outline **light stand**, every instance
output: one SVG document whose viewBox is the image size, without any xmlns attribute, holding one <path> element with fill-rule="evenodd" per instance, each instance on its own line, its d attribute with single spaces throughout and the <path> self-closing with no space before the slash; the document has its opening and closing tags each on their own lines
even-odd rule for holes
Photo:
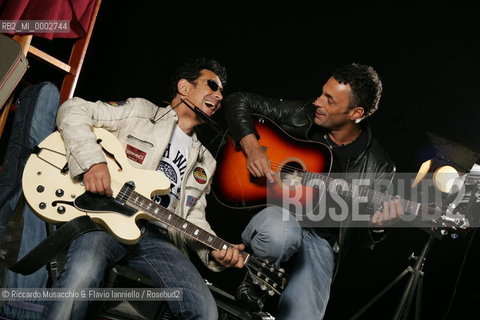
<svg viewBox="0 0 480 320">
<path fill-rule="evenodd" d="M 410 277 L 404 290 L 400 301 L 392 318 L 394 320 L 402 320 L 407 319 L 413 298 L 416 294 L 415 320 L 419 320 L 420 318 L 422 289 L 423 285 L 423 269 L 425 261 L 425 258 L 433 242 L 435 235 L 431 233 L 419 256 L 415 256 L 413 252 L 409 258 L 415 260 L 414 266 L 409 266 L 372 299 L 349 320 L 356 320 L 379 299 L 404 277 L 410 273 Z"/>
<path fill-rule="evenodd" d="M 454 203 L 456 208 L 460 205 L 461 209 L 466 213 L 476 212 L 474 208 L 480 200 L 480 167 L 478 164 L 479 154 L 455 142 L 451 141 L 432 133 L 428 133 L 430 139 L 435 150 L 435 157 L 423 163 L 419 170 L 412 187 L 416 187 L 426 177 L 429 172 L 433 174 L 432 179 L 436 188 L 445 193 L 450 193 L 452 185 L 451 182 L 464 173 L 469 173 L 464 181 L 464 192 L 461 202 Z M 361 309 L 349 320 L 356 320 L 379 299 L 406 275 L 410 274 L 407 284 L 402 294 L 401 299 L 392 318 L 394 320 L 404 320 L 408 318 L 413 298 L 416 294 L 416 305 L 414 319 L 420 320 L 421 303 L 423 284 L 423 269 L 425 262 L 425 258 L 436 236 L 434 231 L 430 235 L 419 256 L 415 256 L 413 252 L 409 258 L 415 260 L 414 266 L 409 266 Z M 480 224 L 480 220 L 470 223 L 467 222 L 474 216 L 464 220 L 468 223 L 461 223 L 466 227 Z M 447 201 L 448 205 L 452 204 L 454 199 L 452 197 L 451 201 Z M 450 217 L 458 220 L 458 216 L 455 215 Z M 459 235 L 456 233 L 451 235 L 454 238 Z M 440 229 L 440 235 L 445 235 Z"/>
</svg>

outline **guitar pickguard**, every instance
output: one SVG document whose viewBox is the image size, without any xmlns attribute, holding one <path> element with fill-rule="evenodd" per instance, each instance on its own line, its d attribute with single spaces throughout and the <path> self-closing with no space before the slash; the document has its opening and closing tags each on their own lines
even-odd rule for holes
<svg viewBox="0 0 480 320">
<path fill-rule="evenodd" d="M 108 197 L 103 195 L 95 194 L 90 192 L 86 192 L 75 199 L 74 204 L 77 209 L 88 212 L 93 212 L 97 213 L 102 212 L 114 212 L 123 214 L 127 216 L 132 216 L 138 211 L 126 205 L 118 203 L 113 197 Z"/>
</svg>

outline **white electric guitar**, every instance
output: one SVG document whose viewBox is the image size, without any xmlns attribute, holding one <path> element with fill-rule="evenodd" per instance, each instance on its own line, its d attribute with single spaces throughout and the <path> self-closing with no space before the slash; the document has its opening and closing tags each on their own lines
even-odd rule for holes
<svg viewBox="0 0 480 320">
<path fill-rule="evenodd" d="M 34 211 L 43 219 L 51 223 L 66 222 L 83 215 L 88 215 L 122 243 L 131 244 L 138 242 L 141 237 L 141 232 L 135 222 L 140 219 L 159 221 L 193 238 L 215 250 L 225 250 L 233 245 L 200 228 L 152 201 L 151 196 L 168 193 L 170 186 L 170 181 L 165 175 L 158 171 L 138 169 L 131 166 L 119 141 L 107 130 L 95 128 L 94 132 L 107 160 L 113 193 L 111 197 L 86 192 L 82 182 L 71 178 L 69 173 L 64 142 L 59 132 L 55 132 L 42 141 L 28 160 L 25 167 L 22 181 L 25 198 Z M 245 264 L 253 278 L 259 282 L 260 286 L 271 294 L 280 294 L 286 284 L 286 278 L 282 269 L 277 270 L 267 262 L 243 252 Z"/>
</svg>

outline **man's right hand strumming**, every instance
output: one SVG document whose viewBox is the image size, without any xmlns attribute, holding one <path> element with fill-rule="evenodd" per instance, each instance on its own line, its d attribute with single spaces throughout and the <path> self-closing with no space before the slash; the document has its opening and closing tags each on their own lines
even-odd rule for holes
<svg viewBox="0 0 480 320">
<path fill-rule="evenodd" d="M 259 144 L 254 134 L 249 134 L 241 139 L 240 144 L 242 148 L 247 156 L 247 168 L 252 175 L 256 177 L 263 177 L 265 176 L 270 183 L 274 183 L 274 173 L 271 169 L 269 160 L 266 154 L 262 149 Z"/>
<path fill-rule="evenodd" d="M 92 166 L 89 170 L 84 173 L 83 177 L 83 181 L 86 191 L 94 193 L 98 193 L 103 195 L 112 196 L 113 193 L 111 187 L 111 179 L 107 164 L 105 163 L 99 163 Z"/>
</svg>

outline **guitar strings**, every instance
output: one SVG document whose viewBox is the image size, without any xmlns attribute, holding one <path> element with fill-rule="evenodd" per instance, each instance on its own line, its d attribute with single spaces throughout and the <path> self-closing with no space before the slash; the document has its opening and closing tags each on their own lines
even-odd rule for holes
<svg viewBox="0 0 480 320">
<path fill-rule="evenodd" d="M 264 269 L 270 265 L 264 264 L 259 261 L 254 257 L 243 251 L 239 253 L 244 257 L 249 256 L 249 257 L 245 265 L 246 267 L 250 267 L 258 272 L 260 271 L 265 272 Z M 111 177 L 111 185 L 112 189 L 120 188 L 117 197 L 119 197 L 123 200 L 128 200 L 128 196 L 123 190 L 124 183 L 117 180 Z M 276 274 L 272 272 L 276 269 L 272 268 L 271 273 L 266 275 L 268 275 L 274 280 L 279 282 L 279 288 L 274 287 L 269 283 L 262 279 L 262 282 L 278 293 L 283 287 L 280 280 L 284 278 L 278 275 L 279 280 L 275 279 Z M 218 247 L 213 247 L 213 244 L 205 242 L 205 239 L 195 238 L 199 241 L 217 250 L 222 250 L 219 245 Z M 222 246 L 226 245 L 230 247 L 234 247 L 231 243 L 227 242 L 215 236 L 216 240 L 220 241 Z M 182 231 L 180 227 L 172 225 L 172 227 L 180 231 Z M 151 200 L 143 196 L 140 194 L 141 198 Z M 142 208 L 142 203 L 138 203 L 139 207 Z M 203 232 L 207 232 L 205 230 L 201 229 Z M 183 218 L 179 217 L 180 218 L 183 220 Z"/>
<path fill-rule="evenodd" d="M 207 231 L 196 226 L 184 218 L 177 215 L 159 204 L 155 203 L 150 199 L 139 193 L 135 192 L 136 197 L 132 201 L 131 196 L 122 191 L 123 186 L 117 196 L 126 202 L 130 201 L 133 205 L 133 207 L 156 218 L 160 221 L 181 232 L 187 232 L 187 228 L 193 227 L 201 232 L 195 235 L 188 233 L 186 234 L 193 237 L 202 243 L 216 250 L 223 250 L 223 246 L 233 247 L 234 245 L 212 234 Z M 167 222 L 162 215 L 169 215 L 171 214 L 176 218 L 171 221 Z M 154 207 L 162 209 L 159 212 L 150 210 L 148 210 L 153 202 Z M 187 221 L 190 225 L 185 229 L 177 224 L 183 224 Z M 118 187 L 119 183 L 114 179 L 112 179 L 112 186 Z M 214 239 L 213 241 L 207 242 L 206 237 L 211 235 Z M 244 258 L 250 254 L 244 252 L 239 252 Z M 147 203 L 149 207 L 146 207 Z"/>
<path fill-rule="evenodd" d="M 282 165 L 281 163 L 273 162 L 271 160 L 270 164 L 273 171 L 281 172 L 280 168 L 285 170 L 282 171 L 287 174 L 294 174 L 296 171 L 302 179 L 310 177 L 321 177 L 328 182 L 335 180 L 331 178 L 321 174 L 308 171 L 301 168 L 295 167 L 288 165 Z M 380 198 L 374 202 L 382 202 L 392 200 L 393 196 L 361 186 L 357 186 L 360 194 L 365 194 L 372 197 L 373 199 Z M 416 203 L 406 199 L 402 199 L 401 201 L 404 206 L 410 206 L 410 202 L 412 204 L 418 205 L 419 210 L 427 211 L 429 213 L 440 213 L 449 208 L 445 204 L 439 207 L 433 208 L 427 205 L 420 203 Z M 112 186 L 118 188 L 119 194 L 122 198 L 126 196 L 125 194 L 121 194 L 121 190 L 124 184 L 111 178 Z"/>
<path fill-rule="evenodd" d="M 287 168 L 283 172 L 288 174 L 292 174 L 297 172 L 299 176 L 303 178 L 314 177 L 318 177 L 322 176 L 320 173 L 316 173 L 305 170 L 302 168 L 295 167 L 287 165 L 282 165 L 281 163 L 273 162 L 271 160 L 270 164 L 273 171 L 281 172 L 283 171 L 279 169 Z M 359 194 L 363 193 L 368 195 L 372 195 L 373 200 L 378 195 L 379 199 L 376 201 L 382 202 L 392 200 L 394 197 L 386 193 L 383 193 L 379 191 L 372 190 L 366 187 L 361 186 L 357 186 L 359 189 Z M 412 204 L 418 205 L 419 210 L 425 210 L 429 213 L 440 213 L 448 209 L 448 206 L 444 205 L 436 208 L 432 208 L 431 206 L 420 203 L 416 203 L 411 201 L 407 199 L 400 199 L 404 206 L 409 206 Z M 333 181 L 335 179 L 323 175 L 323 179 L 329 182 Z"/>
</svg>

